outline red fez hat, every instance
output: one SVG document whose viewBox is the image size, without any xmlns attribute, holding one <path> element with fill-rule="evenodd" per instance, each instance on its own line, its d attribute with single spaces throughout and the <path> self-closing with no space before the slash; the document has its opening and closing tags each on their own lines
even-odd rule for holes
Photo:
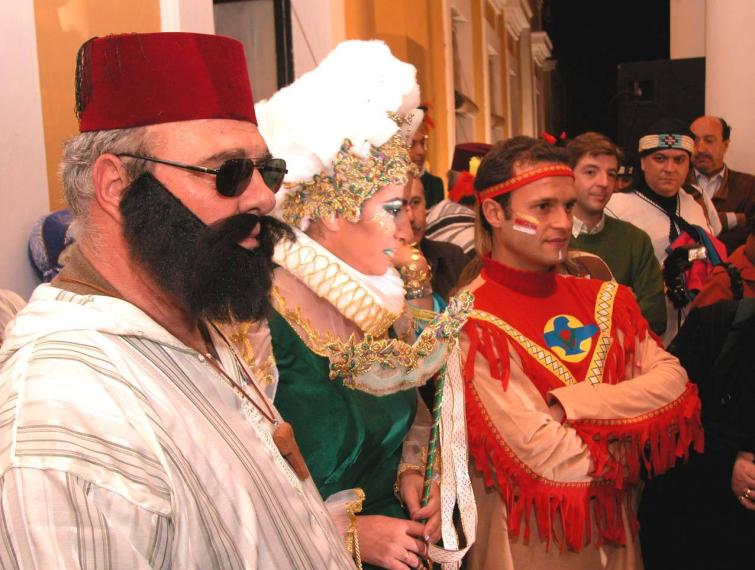
<svg viewBox="0 0 755 570">
<path fill-rule="evenodd" d="M 227 37 L 192 33 L 158 33 L 140 34 L 133 33 L 89 39 L 78 51 L 76 71 L 76 109 L 80 132 L 127 128 L 178 121 L 205 119 L 232 119 L 256 123 L 252 93 L 242 43 Z"/>
<path fill-rule="evenodd" d="M 492 147 L 492 145 L 484 143 L 461 143 L 456 145 L 453 156 L 451 169 L 457 171 L 469 171 L 469 165 L 470 159 L 477 157 L 481 158 L 485 156 Z"/>
<path fill-rule="evenodd" d="M 461 171 L 457 176 L 453 187 L 449 191 L 449 199 L 454 202 L 460 203 L 465 198 L 475 196 L 474 183 L 476 176 L 467 171 Z"/>
</svg>

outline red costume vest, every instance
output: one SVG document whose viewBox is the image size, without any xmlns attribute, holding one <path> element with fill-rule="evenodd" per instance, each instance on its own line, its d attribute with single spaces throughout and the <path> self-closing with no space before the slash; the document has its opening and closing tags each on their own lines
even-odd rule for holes
<svg viewBox="0 0 755 570">
<path fill-rule="evenodd" d="M 509 533 L 517 537 L 524 525 L 525 539 L 530 538 L 529 520 L 533 509 L 541 540 L 559 542 L 560 547 L 578 550 L 591 541 L 592 522 L 599 530 L 598 542 L 625 543 L 625 533 L 620 508 L 623 502 L 636 531 L 636 519 L 627 502 L 628 492 L 639 480 L 641 462 L 651 474 L 661 473 L 673 466 L 678 457 L 685 456 L 692 442 L 702 451 L 702 432 L 696 386 L 689 383 L 681 397 L 652 413 L 635 418 L 592 420 L 566 420 L 565 425 L 575 429 L 589 450 L 593 461 L 592 481 L 583 483 L 551 481 L 536 474 L 516 456 L 491 421 L 473 385 L 474 362 L 478 352 L 488 362 L 491 377 L 500 380 L 502 391 L 508 387 L 512 351 L 519 357 L 522 370 L 546 401 L 549 390 L 580 382 L 615 384 L 631 378 L 626 371 L 632 369 L 636 344 L 652 335 L 631 292 L 617 283 L 560 276 L 553 273 L 536 273 L 517 271 L 485 258 L 482 274 L 483 285 L 475 290 L 475 308 L 464 330 L 470 342 L 464 368 L 470 453 L 489 486 L 496 485 L 507 508 Z"/>
</svg>

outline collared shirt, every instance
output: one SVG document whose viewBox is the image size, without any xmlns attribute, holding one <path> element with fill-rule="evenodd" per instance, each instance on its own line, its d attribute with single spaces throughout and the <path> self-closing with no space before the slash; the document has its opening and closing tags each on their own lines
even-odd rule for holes
<svg viewBox="0 0 755 570">
<path fill-rule="evenodd" d="M 703 192 L 707 197 L 712 198 L 717 193 L 721 186 L 726 170 L 725 165 L 720 172 L 709 178 L 695 168 L 694 172 L 697 183 Z"/>
<path fill-rule="evenodd" d="M 591 229 L 582 221 L 575 216 L 573 218 L 572 234 L 575 239 L 583 234 L 592 235 L 600 233 L 604 229 L 605 223 L 605 214 L 603 214 L 599 222 Z"/>
</svg>

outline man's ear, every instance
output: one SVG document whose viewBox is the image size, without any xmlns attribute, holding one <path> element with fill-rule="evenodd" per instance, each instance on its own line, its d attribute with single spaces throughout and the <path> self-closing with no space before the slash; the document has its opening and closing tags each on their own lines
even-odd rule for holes
<svg viewBox="0 0 755 570">
<path fill-rule="evenodd" d="M 490 199 L 485 199 L 482 204 L 482 214 L 492 228 L 499 228 L 504 225 L 505 217 L 504 209 L 497 201 Z"/>
<path fill-rule="evenodd" d="M 95 193 L 95 199 L 102 210 L 109 216 L 119 222 L 121 217 L 119 204 L 131 181 L 121 160 L 115 155 L 107 153 L 98 157 L 92 168 L 92 177 Z"/>
</svg>

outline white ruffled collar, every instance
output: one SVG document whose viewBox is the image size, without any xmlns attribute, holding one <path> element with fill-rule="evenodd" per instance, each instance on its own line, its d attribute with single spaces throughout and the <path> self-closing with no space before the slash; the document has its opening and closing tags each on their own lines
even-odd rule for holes
<svg viewBox="0 0 755 570">
<path fill-rule="evenodd" d="M 404 309 L 405 301 L 405 293 L 402 281 L 397 271 L 391 267 L 383 275 L 375 276 L 363 274 L 299 230 L 295 230 L 297 241 L 282 240 L 276 247 L 273 258 L 276 263 L 288 271 L 317 295 L 330 303 L 346 318 L 352 321 L 366 334 L 381 336 L 398 318 Z"/>
</svg>

